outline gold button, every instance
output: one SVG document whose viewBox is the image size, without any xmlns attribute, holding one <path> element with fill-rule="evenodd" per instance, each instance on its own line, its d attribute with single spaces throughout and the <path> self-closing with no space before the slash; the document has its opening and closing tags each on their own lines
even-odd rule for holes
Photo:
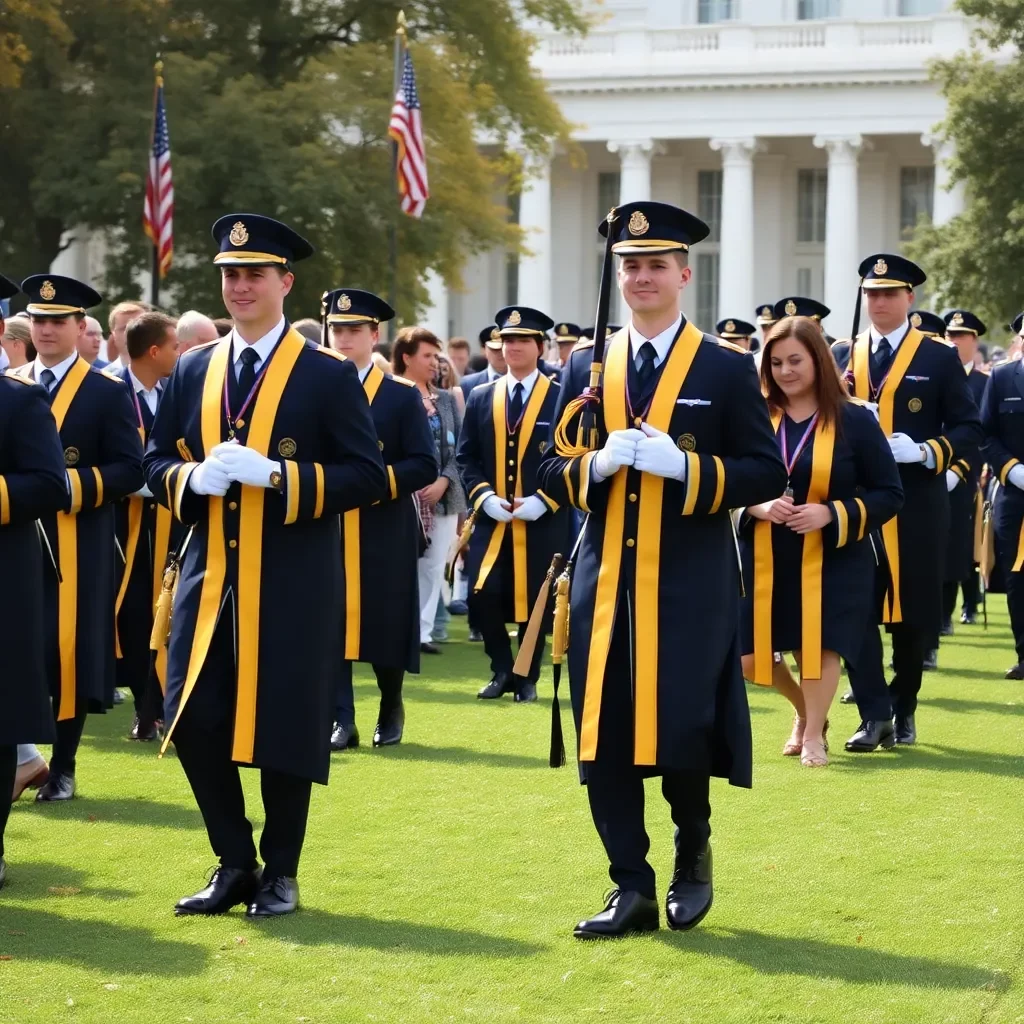
<svg viewBox="0 0 1024 1024">
<path fill-rule="evenodd" d="M 509 475 L 508 477 L 508 481 L 511 482 L 515 481 L 514 480 L 514 476 L 513 475 Z"/>
<path fill-rule="evenodd" d="M 639 428 L 643 422 L 642 417 L 638 416 L 634 420 L 635 427 Z"/>
<path fill-rule="evenodd" d="M 149 502 L 148 506 L 151 510 L 152 509 L 156 507 L 156 503 L 154 502 Z"/>
<path fill-rule="evenodd" d="M 516 465 L 515 464 L 515 460 L 511 459 L 509 461 L 509 465 L 512 466 Z"/>
<path fill-rule="evenodd" d="M 513 440 L 509 440 L 508 445 L 511 449 L 515 447 L 515 441 Z"/>
<path fill-rule="evenodd" d="M 628 538 L 626 541 L 626 546 L 630 548 L 635 547 L 635 540 L 632 538 Z"/>
<path fill-rule="evenodd" d="M 230 511 L 236 511 L 238 508 L 238 503 L 235 501 L 231 501 L 228 506 Z"/>
<path fill-rule="evenodd" d="M 638 495 L 635 493 L 630 493 L 628 497 L 630 502 L 636 502 L 638 499 Z"/>
<path fill-rule="evenodd" d="M 229 541 L 229 548 L 233 549 L 237 548 L 237 540 L 233 539 L 232 539 L 230 540 Z M 631 543 L 633 542 L 628 542 Z"/>
<path fill-rule="evenodd" d="M 244 419 L 239 418 L 235 424 L 236 428 L 241 429 L 245 427 L 246 423 Z"/>
</svg>

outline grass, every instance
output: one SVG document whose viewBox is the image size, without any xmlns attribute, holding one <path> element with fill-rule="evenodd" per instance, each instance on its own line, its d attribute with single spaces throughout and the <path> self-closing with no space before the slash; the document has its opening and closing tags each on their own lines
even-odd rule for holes
<svg viewBox="0 0 1024 1024">
<path fill-rule="evenodd" d="M 573 765 L 557 772 L 546 767 L 549 701 L 524 707 L 475 701 L 485 668 L 480 647 L 456 641 L 426 663 L 427 676 L 407 680 L 407 742 L 384 753 L 365 748 L 335 756 L 330 788 L 315 787 L 301 875 L 302 910 L 288 919 L 250 925 L 238 911 L 219 919 L 175 919 L 174 900 L 201 887 L 212 858 L 198 812 L 173 756 L 158 762 L 151 746 L 128 743 L 129 706 L 90 720 L 78 764 L 80 798 L 62 807 L 18 803 L 8 826 L 9 885 L 0 895 L 0 1022 L 440 1022 L 855 1022 L 859 1024 L 1024 1021 L 1021 966 L 1024 949 L 1024 684 L 1001 680 L 1013 658 L 1004 601 L 994 597 L 990 627 L 961 627 L 940 653 L 940 672 L 927 674 L 918 718 L 920 746 L 871 756 L 845 755 L 840 742 L 857 726 L 854 708 L 835 706 L 833 765 L 814 772 L 778 755 L 790 725 L 787 707 L 774 692 L 750 689 L 755 746 L 755 789 L 750 793 L 713 782 L 716 906 L 699 930 L 603 944 L 579 944 L 570 937 L 574 921 L 600 908 L 607 869 Z M 671 867 L 671 824 L 654 782 L 647 815 L 662 893 Z M 357 680 L 358 720 L 367 740 L 374 721 L 375 687 L 363 672 Z M 257 776 L 244 773 L 254 820 L 260 821 Z"/>
</svg>

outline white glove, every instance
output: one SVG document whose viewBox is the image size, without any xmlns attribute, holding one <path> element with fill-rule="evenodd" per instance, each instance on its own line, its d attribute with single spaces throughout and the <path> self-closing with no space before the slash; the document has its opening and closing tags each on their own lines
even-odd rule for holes
<svg viewBox="0 0 1024 1024">
<path fill-rule="evenodd" d="M 637 444 L 634 467 L 642 471 L 670 479 L 685 480 L 687 461 L 685 453 L 678 448 L 669 435 L 643 422 L 642 427 L 645 437 Z"/>
<path fill-rule="evenodd" d="M 136 497 L 147 498 L 153 497 L 153 493 L 145 483 L 144 483 L 141 488 L 134 492 L 133 492 L 132 496 Z"/>
<path fill-rule="evenodd" d="M 925 460 L 919 444 L 907 435 L 902 433 L 894 433 L 888 439 L 892 454 L 896 462 L 905 464 L 914 463 L 923 463 Z"/>
<path fill-rule="evenodd" d="M 878 403 L 865 401 L 862 405 L 872 413 L 877 422 L 879 422 L 879 408 Z"/>
<path fill-rule="evenodd" d="M 543 500 L 535 495 L 531 495 L 522 500 L 521 504 L 512 512 L 512 518 L 527 522 L 531 522 L 535 521 L 541 517 L 548 511 L 548 507 Z"/>
<path fill-rule="evenodd" d="M 1007 477 L 1008 483 L 1020 489 L 1024 490 L 1024 464 L 1019 464 L 1012 467 Z"/>
<path fill-rule="evenodd" d="M 614 431 L 609 434 L 604 447 L 593 460 L 592 468 L 598 479 L 606 479 L 612 476 L 623 466 L 633 466 L 635 458 L 637 445 L 645 436 L 639 429 L 628 429 L 626 430 Z"/>
<path fill-rule="evenodd" d="M 946 470 L 945 473 L 947 492 L 951 492 L 962 482 L 960 477 L 956 473 L 951 470 Z"/>
<path fill-rule="evenodd" d="M 226 466 L 217 458 L 211 455 L 192 472 L 189 478 L 188 485 L 196 495 L 208 495 L 221 497 L 225 495 L 231 484 L 231 480 Z"/>
<path fill-rule="evenodd" d="M 508 522 L 513 519 L 513 515 L 508 503 L 499 498 L 496 494 L 491 494 L 484 501 L 481 507 L 482 511 L 495 521 L 500 522 Z"/>
<path fill-rule="evenodd" d="M 215 447 L 211 454 L 220 460 L 226 468 L 231 481 L 245 485 L 265 488 L 270 487 L 270 474 L 281 470 L 280 464 L 241 444 L 232 441 L 222 443 Z"/>
</svg>

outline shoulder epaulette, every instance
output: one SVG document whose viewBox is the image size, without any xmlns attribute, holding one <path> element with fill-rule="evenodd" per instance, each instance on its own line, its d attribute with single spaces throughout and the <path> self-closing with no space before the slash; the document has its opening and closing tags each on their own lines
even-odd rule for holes
<svg viewBox="0 0 1024 1024">
<path fill-rule="evenodd" d="M 830 350 L 835 350 L 838 346 L 843 345 L 851 345 L 851 339 L 838 339 L 830 345 Z"/>
<path fill-rule="evenodd" d="M 396 374 L 390 376 L 395 381 L 408 387 L 414 387 L 416 386 L 414 382 L 406 378 Z"/>
<path fill-rule="evenodd" d="M 9 372 L 5 370 L 0 372 L 0 377 L 26 385 L 32 385 L 34 382 L 28 378 L 20 376 L 13 372 Z"/>
<path fill-rule="evenodd" d="M 863 407 L 868 406 L 870 403 L 866 400 L 852 396 L 847 397 L 847 401 L 851 404 Z"/>
<path fill-rule="evenodd" d="M 572 352 L 580 351 L 589 348 L 593 348 L 595 344 L 593 340 L 586 340 L 578 343 L 573 347 Z"/>
<path fill-rule="evenodd" d="M 219 344 L 224 338 L 218 338 L 216 340 L 190 347 L 179 358 L 187 357 L 194 353 L 208 349 Z"/>
<path fill-rule="evenodd" d="M 328 355 L 340 361 L 348 361 L 347 357 L 331 348 L 321 345 L 315 347 L 315 350 Z"/>
<path fill-rule="evenodd" d="M 486 381 L 473 387 L 470 391 L 475 391 L 480 390 L 484 388 L 490 387 L 502 378 L 497 378 L 491 381 Z"/>
<path fill-rule="evenodd" d="M 125 382 L 124 378 L 115 373 L 111 372 L 104 368 L 101 368 L 98 372 L 99 375 L 107 378 L 123 385 Z"/>
<path fill-rule="evenodd" d="M 710 336 L 715 343 L 719 346 L 744 355 L 748 354 L 749 351 L 727 340 L 711 336 Z"/>
</svg>

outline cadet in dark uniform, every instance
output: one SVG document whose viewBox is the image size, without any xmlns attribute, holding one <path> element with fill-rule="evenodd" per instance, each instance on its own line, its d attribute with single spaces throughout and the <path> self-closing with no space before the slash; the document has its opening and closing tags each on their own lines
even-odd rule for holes
<svg viewBox="0 0 1024 1024">
<path fill-rule="evenodd" d="M 339 513 L 386 498 L 387 480 L 368 405 L 354 365 L 336 353 L 306 340 L 286 320 L 282 307 L 294 280 L 290 264 L 312 254 L 312 247 L 291 229 L 267 217 L 243 213 L 222 217 L 214 226 L 224 301 L 235 325 L 224 339 L 190 349 L 178 363 L 164 391 L 145 458 L 147 482 L 157 499 L 194 530 L 181 566 L 168 647 L 164 749 L 172 737 L 221 865 L 206 889 L 177 903 L 177 914 L 218 914 L 244 902 L 251 917 L 291 913 L 298 905 L 297 871 L 304 837 L 312 782 L 327 783 L 330 760 L 330 724 L 338 672 L 343 591 Z M 238 766 L 258 767 L 266 823 L 259 844 L 265 867 L 260 877 Z"/>
<path fill-rule="evenodd" d="M 979 577 L 975 554 L 976 524 L 982 514 L 982 499 L 980 485 L 982 462 L 979 452 L 962 453 L 946 473 L 950 504 L 950 536 L 947 550 L 943 599 L 943 633 L 952 633 L 952 619 L 959 589 L 964 593 L 960 620 L 962 624 L 974 624 L 979 600 Z M 945 338 L 955 345 L 967 379 L 968 388 L 979 409 L 988 378 L 987 374 L 974 366 L 980 337 L 986 333 L 986 325 L 968 310 L 953 310 L 945 315 Z"/>
<path fill-rule="evenodd" d="M 840 364 L 854 397 L 877 404 L 879 420 L 899 467 L 905 502 L 900 514 L 882 527 L 882 539 L 888 567 L 881 619 L 892 636 L 894 676 L 888 693 L 886 688 L 879 631 L 869 628 L 861 655 L 849 668 L 850 681 L 863 720 L 860 728 L 845 746 L 851 752 L 867 752 L 887 743 L 894 729 L 896 743 L 911 744 L 916 741 L 915 713 L 927 646 L 940 627 L 943 565 L 948 537 L 949 506 L 945 494 L 945 472 L 962 455 L 976 448 L 980 440 L 978 413 L 956 354 L 946 343 L 927 339 L 909 320 L 915 287 L 925 283 L 926 275 L 915 263 L 894 254 L 876 254 L 862 262 L 859 271 L 871 327 L 857 337 Z"/>
<path fill-rule="evenodd" d="M 581 339 L 580 329 L 577 324 L 566 322 L 555 324 L 554 332 L 558 348 L 560 364 L 563 368 L 568 361 L 574 347 Z"/>
<path fill-rule="evenodd" d="M 1007 679 L 1024 680 L 1024 361 L 1016 360 L 994 367 L 988 378 L 981 405 L 981 419 L 984 436 L 982 455 L 999 482 L 994 500 L 993 517 L 996 545 L 996 557 L 1006 584 L 1007 601 L 1016 650 L 1016 663 L 1004 674 Z M 1024 329 L 1024 312 L 1013 321 L 1012 330 L 1018 336 Z"/>
<path fill-rule="evenodd" d="M 529 616 L 554 554 L 565 548 L 570 525 L 561 501 L 551 499 L 538 482 L 537 471 L 546 447 L 561 386 L 541 373 L 538 365 L 547 333 L 554 323 L 543 313 L 524 306 L 502 308 L 496 316 L 508 371 L 500 380 L 475 388 L 469 397 L 455 459 L 469 500 L 477 515 L 466 556 L 466 570 L 470 583 L 470 608 L 475 626 L 481 631 L 492 672 L 491 680 L 477 695 L 482 699 L 496 699 L 512 691 L 517 702 L 534 701 L 544 643 L 538 643 L 528 677 L 514 677 L 512 649 L 506 623 L 517 622 L 521 644 Z"/>
<path fill-rule="evenodd" d="M 169 551 L 177 547 L 181 525 L 174 526 L 170 511 L 157 503 L 145 483 L 137 492 L 115 505 L 115 529 L 123 562 L 118 557 L 119 578 L 115 605 L 116 627 L 115 637 L 117 685 L 131 690 L 134 698 L 134 719 L 128 738 L 148 742 L 157 738 L 156 722 L 162 715 L 162 687 L 166 669 L 166 648 L 161 648 L 154 660 L 150 647 L 153 619 Z M 174 319 L 155 311 L 140 314 L 126 326 L 127 367 L 117 363 L 113 370 L 125 383 L 133 403 L 138 432 L 144 446 L 148 441 L 165 379 L 171 374 L 178 356 Z"/>
<path fill-rule="evenodd" d="M 681 209 L 655 202 L 638 202 L 616 210 L 614 250 L 621 258 L 617 282 L 632 313 L 631 324 L 611 338 L 603 360 L 603 400 L 597 408 L 598 450 L 570 446 L 578 433 L 577 415 L 562 416 L 588 384 L 594 350 L 578 349 L 565 369 L 554 449 L 547 454 L 539 475 L 544 492 L 589 514 L 572 578 L 569 671 L 581 776 L 587 787 L 593 820 L 608 855 L 614 890 L 604 910 L 576 927 L 577 938 L 615 936 L 658 928 L 659 914 L 644 818 L 644 779 L 657 775 L 677 828 L 675 869 L 665 905 L 669 926 L 691 928 L 705 916 L 712 900 L 709 785 L 712 774 L 744 787 L 751 786 L 751 735 L 738 641 L 740 582 L 730 509 L 768 501 L 786 488 L 786 477 L 752 360 L 697 329 L 678 313 L 680 293 L 690 280 L 687 247 L 707 237 L 708 225 Z"/>
<path fill-rule="evenodd" d="M 53 738 L 53 718 L 48 698 L 45 666 L 47 625 L 44 620 L 43 589 L 45 575 L 55 577 L 55 568 L 49 562 L 39 536 L 38 517 L 55 515 L 68 505 L 63 453 L 45 390 L 18 376 L 0 371 L 0 565 L 3 579 L 0 588 L 0 640 L 4 661 L 0 676 L 0 889 L 6 880 L 4 837 L 16 775 L 18 742 L 50 742 Z M 0 299 L 9 299 L 19 292 L 16 285 L 0 274 Z M 0 313 L 0 335 L 5 321 Z"/>
<path fill-rule="evenodd" d="M 77 342 L 85 330 L 85 311 L 103 300 L 91 287 L 69 278 L 52 275 L 34 275 L 21 284 L 27 296 L 36 360 L 17 371 L 46 388 L 63 449 L 69 490 L 64 510 L 41 517 L 49 545 L 60 569 L 60 583 L 55 573 L 44 573 L 48 651 L 45 659 L 57 729 L 48 778 L 35 797 L 39 801 L 66 800 L 74 796 L 76 755 L 88 712 L 101 713 L 112 706 L 115 683 L 115 573 L 114 504 L 142 487 L 142 447 L 129 394 L 121 379 L 107 370 L 95 371 L 78 353 Z"/>
<path fill-rule="evenodd" d="M 728 341 L 747 351 L 756 352 L 762 347 L 756 338 L 757 328 L 748 322 L 741 319 L 729 318 L 719 321 L 716 327 L 716 333 L 718 337 Z"/>
<path fill-rule="evenodd" d="M 496 325 L 489 325 L 480 331 L 479 339 L 488 362 L 487 368 L 476 373 L 468 374 L 461 379 L 460 384 L 467 402 L 472 391 L 476 386 L 494 381 L 502 377 L 507 370 L 502 352 L 500 333 Z"/>
<path fill-rule="evenodd" d="M 433 439 L 418 389 L 402 378 L 383 373 L 372 361 L 374 346 L 379 341 L 379 324 L 394 319 L 394 310 L 377 295 L 354 289 L 337 289 L 325 298 L 332 347 L 351 361 L 356 368 L 370 407 L 380 449 L 388 477 L 388 497 L 370 506 L 347 511 L 341 519 L 344 568 L 343 660 L 337 691 L 331 746 L 335 751 L 358 746 L 352 677 L 353 661 L 371 663 L 381 695 L 373 746 L 399 744 L 405 720 L 402 692 L 404 673 L 420 671 L 420 632 L 417 572 L 419 529 L 413 493 L 434 482 L 437 475 Z"/>
</svg>

